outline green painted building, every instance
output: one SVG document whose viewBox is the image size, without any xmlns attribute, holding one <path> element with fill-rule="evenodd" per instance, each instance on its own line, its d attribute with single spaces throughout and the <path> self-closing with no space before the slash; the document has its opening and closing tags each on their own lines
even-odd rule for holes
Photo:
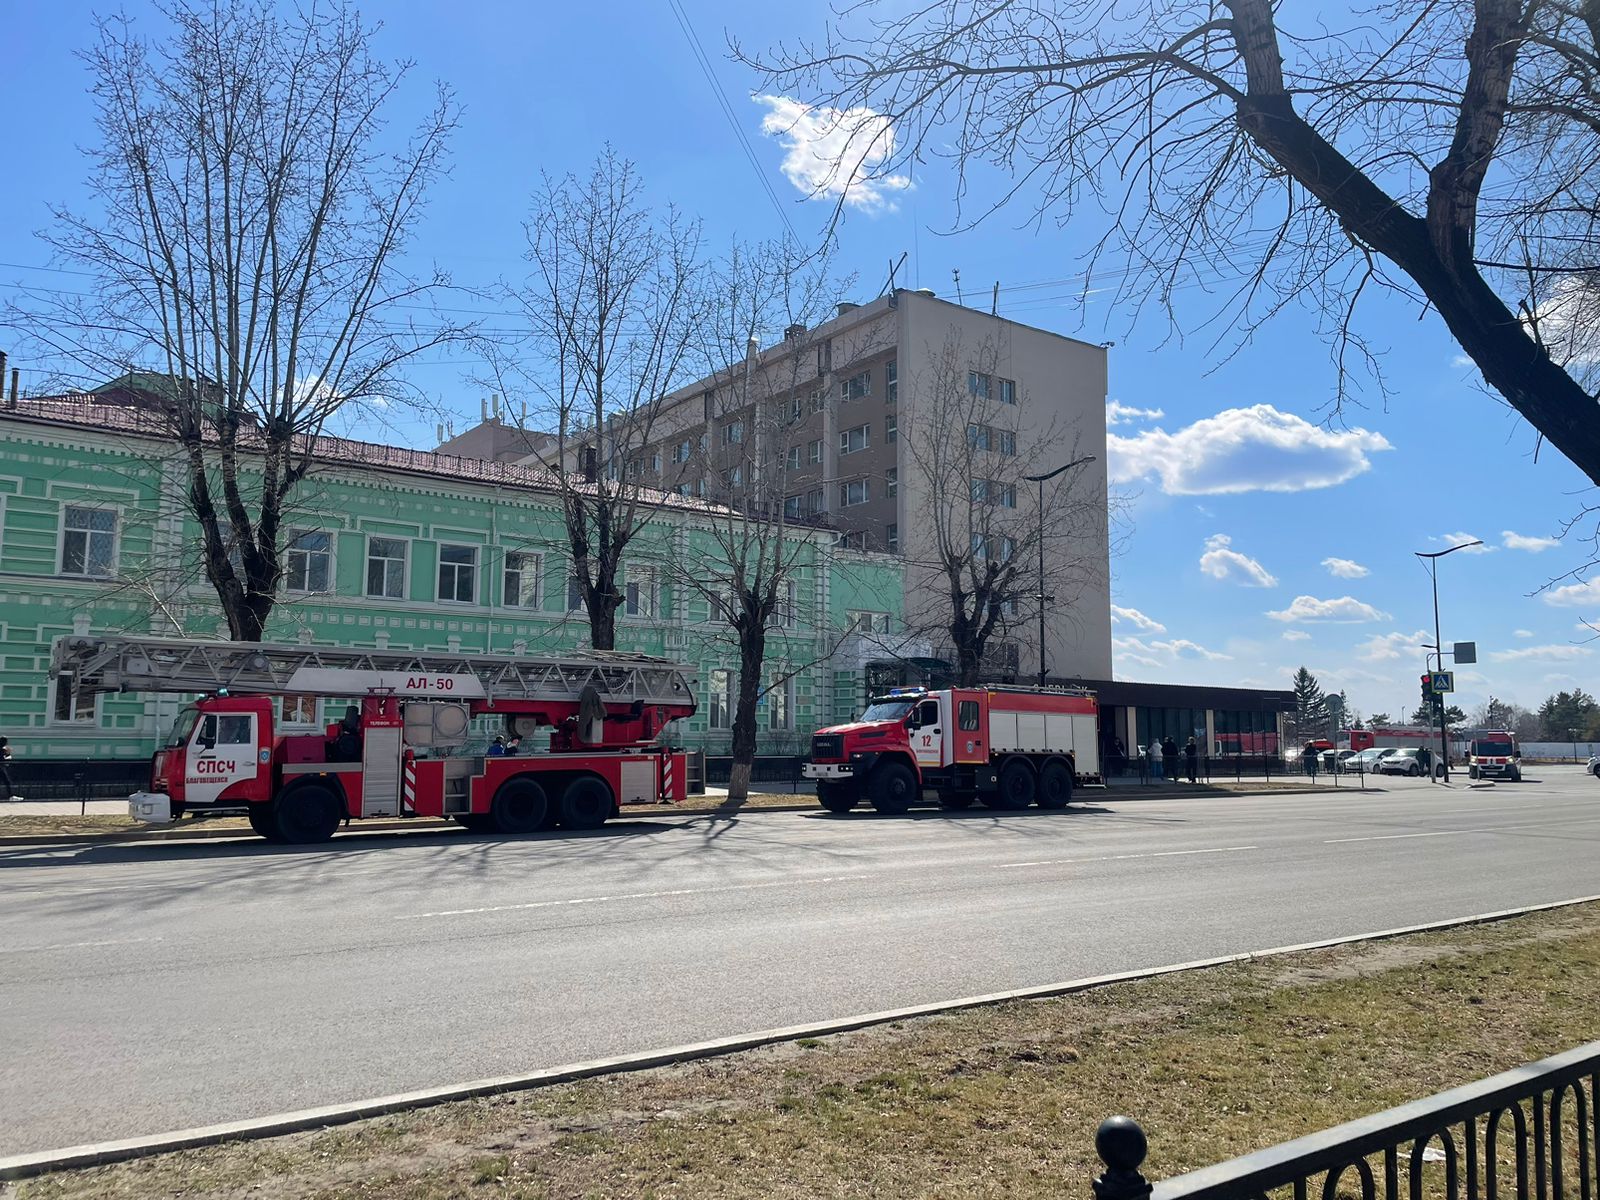
<svg viewBox="0 0 1600 1200">
<path fill-rule="evenodd" d="M 85 698 L 57 694 L 47 668 L 53 641 L 68 633 L 226 636 L 215 596 L 200 567 L 198 529 L 185 508 L 183 466 L 147 411 L 90 396 L 23 399 L 0 410 L 0 726 L 18 760 L 144 758 L 178 708 L 178 698 L 138 695 Z M 318 468 L 293 497 L 283 592 L 268 629 L 271 640 L 439 650 L 549 653 L 586 646 L 588 622 L 568 584 L 570 566 L 557 494 L 539 474 L 527 468 L 325 437 L 317 445 Z M 769 634 L 769 670 L 779 681 L 762 703 L 762 751 L 784 754 L 807 746 L 810 730 L 859 709 L 869 670 L 898 654 L 903 572 L 899 558 L 838 547 L 831 532 L 793 529 L 804 544 L 787 614 Z M 737 659 L 732 633 L 683 577 L 689 563 L 702 580 L 717 573 L 716 509 L 665 494 L 653 523 L 637 538 L 625 572 L 626 602 L 618 614 L 617 648 L 666 656 L 688 665 L 697 680 L 699 712 L 677 730 L 674 741 L 714 753 L 726 750 Z M 307 697 L 283 700 L 284 726 L 313 728 L 345 702 Z"/>
</svg>

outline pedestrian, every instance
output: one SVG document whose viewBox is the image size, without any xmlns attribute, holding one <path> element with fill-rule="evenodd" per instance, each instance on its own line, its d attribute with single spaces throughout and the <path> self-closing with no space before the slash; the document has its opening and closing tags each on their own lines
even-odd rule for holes
<svg viewBox="0 0 1600 1200">
<path fill-rule="evenodd" d="M 1195 738 L 1191 736 L 1188 740 L 1184 751 L 1186 762 L 1188 780 L 1192 783 L 1197 783 L 1197 776 L 1199 749 Z"/>
<path fill-rule="evenodd" d="M 1317 772 L 1317 749 L 1313 742 L 1308 741 L 1302 752 L 1302 756 L 1305 772 L 1310 779 L 1314 780 Z"/>
<path fill-rule="evenodd" d="M 520 753 L 520 748 L 522 739 L 520 734 L 513 734 L 505 744 L 504 753 L 507 755 L 516 755 Z"/>
<path fill-rule="evenodd" d="M 1111 754 L 1111 768 L 1114 773 L 1120 774 L 1126 758 L 1126 748 L 1120 737 L 1113 739 Z"/>
<path fill-rule="evenodd" d="M 1146 766 L 1145 773 L 1147 780 L 1158 779 L 1162 776 L 1162 766 L 1157 743 L 1152 739 L 1144 748 L 1141 755 Z"/>
<path fill-rule="evenodd" d="M 507 752 L 506 745 L 501 735 L 495 735 L 486 752 L 488 756 L 504 756 Z"/>
<path fill-rule="evenodd" d="M 1178 748 L 1173 738 L 1169 734 L 1162 740 L 1161 747 L 1166 775 L 1176 782 L 1179 777 Z"/>
<path fill-rule="evenodd" d="M 0 797 L 13 802 L 22 802 L 24 797 L 14 794 L 14 786 L 10 772 L 10 764 L 13 757 L 7 737 L 0 737 Z"/>
</svg>

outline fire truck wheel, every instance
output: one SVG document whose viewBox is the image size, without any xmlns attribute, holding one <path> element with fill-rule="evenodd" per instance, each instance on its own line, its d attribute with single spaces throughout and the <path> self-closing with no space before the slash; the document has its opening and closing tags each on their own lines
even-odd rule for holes
<svg viewBox="0 0 1600 1200">
<path fill-rule="evenodd" d="M 1041 808 L 1050 809 L 1060 809 L 1065 807 L 1072 801 L 1073 777 L 1071 770 L 1063 762 L 1055 761 L 1045 764 L 1040 773 L 1038 784 L 1038 803 Z"/>
<path fill-rule="evenodd" d="M 1021 759 L 1012 759 L 1000 772 L 997 791 L 993 795 L 992 806 L 1009 810 L 1020 810 L 1029 807 L 1034 802 L 1036 791 L 1036 779 L 1032 768 L 1029 763 Z"/>
<path fill-rule="evenodd" d="M 940 793 L 939 802 L 942 808 L 949 810 L 961 810 L 970 808 L 975 803 L 975 797 L 967 793 L 947 793 Z"/>
<path fill-rule="evenodd" d="M 560 824 L 568 830 L 583 830 L 599 828 L 612 815 L 614 800 L 610 789 L 604 781 L 594 776 L 579 776 L 570 782 L 563 793 L 560 805 Z"/>
<path fill-rule="evenodd" d="M 249 803 L 246 808 L 247 817 L 253 831 L 266 840 L 275 842 L 281 840 L 276 825 L 271 803 Z"/>
<path fill-rule="evenodd" d="M 891 815 L 904 814 L 920 794 L 915 774 L 903 763 L 891 761 L 878 766 L 871 776 L 869 793 L 872 804 L 878 812 Z"/>
<path fill-rule="evenodd" d="M 513 835 L 537 832 L 544 827 L 548 812 L 549 802 L 544 788 L 534 780 L 526 778 L 514 778 L 501 786 L 492 800 L 490 815 L 492 827 L 497 832 Z"/>
<path fill-rule="evenodd" d="M 293 844 L 306 844 L 329 840 L 337 829 L 343 815 L 341 803 L 331 791 L 318 785 L 307 784 L 280 795 L 273 804 L 278 834 L 281 840 Z"/>
<path fill-rule="evenodd" d="M 493 818 L 488 814 L 467 813 L 454 816 L 450 818 L 463 828 L 473 832 L 494 832 Z"/>
<path fill-rule="evenodd" d="M 846 813 L 852 810 L 859 801 L 858 789 L 854 783 L 846 783 L 818 781 L 818 798 L 821 806 L 833 813 Z"/>
</svg>

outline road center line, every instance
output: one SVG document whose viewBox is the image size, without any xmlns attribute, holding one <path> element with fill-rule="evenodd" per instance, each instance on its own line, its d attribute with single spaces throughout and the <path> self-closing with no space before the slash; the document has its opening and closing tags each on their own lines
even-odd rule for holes
<svg viewBox="0 0 1600 1200">
<path fill-rule="evenodd" d="M 391 919 L 400 921 L 529 910 L 603 903 L 703 895 L 784 887 L 809 886 L 869 878 L 869 875 L 847 875 L 808 879 L 789 879 L 756 883 L 617 894 L 488 906 L 398 915 Z"/>
<path fill-rule="evenodd" d="M 1024 868 L 1051 865 L 1063 865 L 1153 858 L 1227 853 L 1258 850 L 1260 846 L 1250 845 L 1226 847 L 1116 855 L 995 864 L 997 869 Z"/>
<path fill-rule="evenodd" d="M 40 953 L 85 948 L 93 948 L 162 941 L 162 936 L 132 938 L 63 943 L 42 946 L 0 947 L 0 954 Z"/>
<path fill-rule="evenodd" d="M 1600 819 L 1600 817 L 1575 817 L 1567 820 L 1555 822 L 1521 823 L 1493 826 L 1385 835 L 1376 835 L 1324 840 L 1323 844 L 1338 844 L 1367 842 L 1381 840 L 1395 840 L 1452 836 L 1479 833 L 1492 833 L 1547 828 L 1569 828 L 1574 824 L 1591 823 Z"/>
</svg>

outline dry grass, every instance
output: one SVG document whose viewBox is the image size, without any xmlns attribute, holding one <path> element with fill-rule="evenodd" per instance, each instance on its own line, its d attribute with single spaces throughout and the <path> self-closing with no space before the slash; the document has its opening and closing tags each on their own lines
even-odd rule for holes
<svg viewBox="0 0 1600 1200">
<path fill-rule="evenodd" d="M 17 1189 L 26 1198 L 282 1197 L 831 1196 L 1053 1197 L 1088 1193 L 1095 1123 L 1115 1111 L 1136 1114 L 1151 1135 L 1150 1175 L 1168 1176 L 1523 1063 L 1593 1038 L 1600 1027 L 1600 907 L 1590 905 L 1484 926 L 1244 964 L 786 1045 L 686 1066 L 441 1107 L 317 1133 L 214 1148 L 36 1180 Z"/>
</svg>

